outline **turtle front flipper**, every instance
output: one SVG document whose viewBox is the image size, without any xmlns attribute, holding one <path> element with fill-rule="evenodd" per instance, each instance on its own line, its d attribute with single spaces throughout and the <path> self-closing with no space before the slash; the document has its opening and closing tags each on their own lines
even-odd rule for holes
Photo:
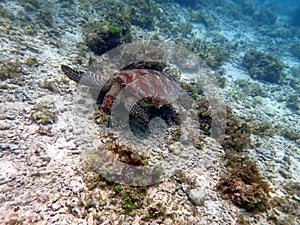
<svg viewBox="0 0 300 225">
<path fill-rule="evenodd" d="M 109 113 L 110 113 L 112 106 L 113 108 L 113 104 L 115 101 L 116 97 L 119 93 L 121 90 L 123 86 L 118 82 L 114 82 L 109 91 L 107 93 L 104 99 L 102 106 L 101 106 L 104 112 Z"/>
</svg>

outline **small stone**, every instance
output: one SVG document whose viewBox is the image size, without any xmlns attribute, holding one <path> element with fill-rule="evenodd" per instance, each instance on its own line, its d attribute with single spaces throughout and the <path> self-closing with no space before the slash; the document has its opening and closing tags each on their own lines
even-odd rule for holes
<svg viewBox="0 0 300 225">
<path fill-rule="evenodd" d="M 191 189 L 188 193 L 188 197 L 192 203 L 198 206 L 203 206 L 205 199 L 205 194 L 206 194 L 202 188 L 201 187 L 197 187 L 199 188 Z"/>
<path fill-rule="evenodd" d="M 49 156 L 44 156 L 40 158 L 42 159 L 41 160 L 44 162 L 50 163 L 49 162 L 51 161 L 51 157 Z"/>
<path fill-rule="evenodd" d="M 51 205 L 51 209 L 54 211 L 58 211 L 61 207 L 61 204 L 60 204 L 55 203 Z"/>
<path fill-rule="evenodd" d="M 184 147 L 181 142 L 176 142 L 172 144 L 169 146 L 169 151 L 175 154 L 176 155 L 180 154 L 180 152 L 184 150 Z"/>
<path fill-rule="evenodd" d="M 6 114 L 6 118 L 10 120 L 15 120 L 16 119 L 16 115 L 12 114 L 14 113 L 8 113 L 10 114 Z"/>
<path fill-rule="evenodd" d="M 10 123 L 9 123 L 6 121 L 0 121 L 0 130 L 9 130 L 11 126 Z"/>
</svg>

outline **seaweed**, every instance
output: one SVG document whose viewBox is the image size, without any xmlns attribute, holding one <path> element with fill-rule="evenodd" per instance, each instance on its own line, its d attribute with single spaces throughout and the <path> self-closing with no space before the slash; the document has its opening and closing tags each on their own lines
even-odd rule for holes
<svg viewBox="0 0 300 225">
<path fill-rule="evenodd" d="M 18 2 L 21 6 L 25 7 L 24 8 L 27 12 L 36 11 L 42 7 L 42 5 L 40 1 L 36 0 L 18 0 Z"/>
<path fill-rule="evenodd" d="M 281 135 L 286 138 L 290 140 L 295 141 L 299 139 L 300 139 L 300 135 L 299 132 L 291 130 L 291 128 L 285 128 L 287 129 L 283 129 L 281 132 Z"/>
<path fill-rule="evenodd" d="M 277 130 L 273 125 L 272 123 L 268 122 L 257 122 L 253 125 L 252 126 L 252 133 L 256 135 L 265 136 L 273 137 L 276 133 L 277 135 Z"/>
<path fill-rule="evenodd" d="M 36 15 L 38 20 L 39 20 L 40 24 L 42 24 L 49 28 L 50 28 L 54 27 L 55 23 L 54 22 L 53 12 L 50 10 L 46 8 L 47 9 L 42 9 L 38 11 Z"/>
<path fill-rule="evenodd" d="M 122 37 L 122 31 L 123 31 L 122 27 L 119 27 L 113 24 L 110 24 L 108 27 L 108 33 L 115 37 L 120 38 Z"/>
<path fill-rule="evenodd" d="M 282 186 L 282 190 L 284 191 L 285 195 L 282 197 L 275 197 L 271 200 L 269 205 L 271 214 L 270 212 L 267 216 L 268 221 L 272 222 L 275 224 L 282 224 L 286 225 L 293 224 L 298 224 L 297 221 L 299 218 L 299 212 L 300 206 L 299 208 L 300 194 L 300 182 L 286 181 Z M 272 209 L 276 209 L 277 212 L 281 212 L 285 216 L 283 217 L 279 215 L 281 214 L 277 213 L 273 213 Z"/>
<path fill-rule="evenodd" d="M 195 13 L 193 12 L 189 12 L 189 16 L 192 22 L 200 23 L 204 25 L 204 26 L 208 28 L 212 26 L 212 21 L 205 16 L 203 12 L 199 12 Z"/>
<path fill-rule="evenodd" d="M 209 104 L 206 98 L 200 97 L 196 100 L 196 104 L 198 113 L 200 128 L 203 132 L 203 134 L 208 135 L 210 135 L 210 130 L 212 121 L 211 112 L 209 109 Z"/>
<path fill-rule="evenodd" d="M 36 57 L 34 56 L 30 56 L 26 58 L 24 62 L 27 66 L 32 67 L 36 67 L 40 64 L 39 63 Z"/>
<path fill-rule="evenodd" d="M 36 29 L 34 25 L 30 24 L 31 25 L 26 26 L 23 31 L 24 33 L 24 34 L 32 36 L 36 34 L 37 33 Z"/>
</svg>

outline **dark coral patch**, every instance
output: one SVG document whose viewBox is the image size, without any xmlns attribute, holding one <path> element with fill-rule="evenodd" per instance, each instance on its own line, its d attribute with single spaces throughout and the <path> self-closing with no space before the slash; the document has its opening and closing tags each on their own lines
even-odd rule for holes
<svg viewBox="0 0 300 225">
<path fill-rule="evenodd" d="M 273 55 L 253 50 L 247 53 L 246 53 L 243 59 L 243 65 L 248 71 L 251 77 L 255 79 L 266 81 L 273 83 L 278 83 L 283 80 L 284 76 L 285 76 L 283 71 L 284 67 L 282 63 L 274 56 Z"/>
</svg>

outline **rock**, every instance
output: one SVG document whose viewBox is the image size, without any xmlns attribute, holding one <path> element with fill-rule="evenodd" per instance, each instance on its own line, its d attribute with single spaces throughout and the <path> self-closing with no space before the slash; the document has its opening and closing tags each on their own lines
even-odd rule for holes
<svg viewBox="0 0 300 225">
<path fill-rule="evenodd" d="M 169 148 L 170 152 L 174 153 L 176 155 L 180 154 L 180 152 L 184 150 L 184 147 L 181 142 L 176 142 L 172 144 L 169 146 Z"/>
<path fill-rule="evenodd" d="M 197 187 L 199 188 L 192 189 L 187 193 L 188 197 L 193 204 L 197 206 L 202 206 L 204 205 L 205 197 L 206 193 L 204 191 L 201 187 Z"/>
<path fill-rule="evenodd" d="M 55 203 L 51 205 L 51 209 L 54 211 L 57 211 L 61 208 L 61 204 L 57 203 Z"/>
<path fill-rule="evenodd" d="M 10 124 L 6 121 L 0 121 L 0 130 L 9 130 L 10 128 Z"/>
</svg>

